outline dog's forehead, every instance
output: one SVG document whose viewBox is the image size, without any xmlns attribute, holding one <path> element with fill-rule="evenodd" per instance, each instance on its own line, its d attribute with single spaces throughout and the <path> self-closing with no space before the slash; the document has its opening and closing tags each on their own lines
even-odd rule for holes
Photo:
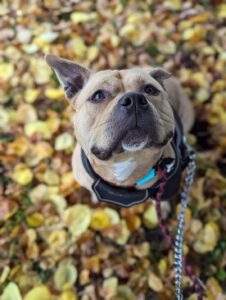
<svg viewBox="0 0 226 300">
<path fill-rule="evenodd" d="M 131 82 L 142 81 L 148 80 L 151 77 L 148 71 L 148 69 L 143 69 L 138 67 L 134 67 L 136 68 L 117 70 L 106 70 L 97 72 L 92 75 L 89 81 L 89 86 L 95 85 L 96 86 L 106 84 L 112 85 L 116 84 L 120 84 L 120 82 L 124 84 Z"/>
<path fill-rule="evenodd" d="M 134 67 L 134 68 L 122 70 L 120 72 L 121 77 L 124 83 L 124 85 L 128 85 L 133 84 L 131 85 L 138 83 L 143 83 L 147 81 L 150 81 L 151 77 L 148 71 L 145 69 L 137 67 Z"/>
<path fill-rule="evenodd" d="M 91 85 L 95 84 L 96 85 L 107 83 L 111 83 L 113 79 L 114 81 L 118 80 L 121 80 L 120 72 L 117 70 L 105 70 L 103 71 L 99 71 L 93 74 L 92 75 L 88 83 Z"/>
</svg>

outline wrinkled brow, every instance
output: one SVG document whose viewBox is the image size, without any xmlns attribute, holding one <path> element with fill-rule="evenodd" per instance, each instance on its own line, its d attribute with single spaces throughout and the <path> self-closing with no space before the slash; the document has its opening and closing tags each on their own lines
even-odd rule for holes
<svg viewBox="0 0 226 300">
<path fill-rule="evenodd" d="M 96 90 L 100 89 L 104 89 L 112 93 L 118 93 L 124 89 L 123 86 L 122 80 L 117 77 L 113 76 L 115 77 L 99 79 L 97 81 L 94 77 L 91 83 L 90 90 L 89 88 L 89 93 L 95 92 Z M 95 83 L 96 80 L 96 85 Z"/>
<path fill-rule="evenodd" d="M 132 75 L 128 75 L 123 78 L 124 79 L 123 82 L 125 87 L 127 88 L 127 87 L 131 89 L 133 87 L 135 88 L 133 89 L 138 89 L 138 88 L 147 84 L 153 84 L 155 87 L 155 85 L 152 79 L 151 81 L 151 77 L 147 76 L 144 76 L 136 74 L 130 74 Z"/>
</svg>

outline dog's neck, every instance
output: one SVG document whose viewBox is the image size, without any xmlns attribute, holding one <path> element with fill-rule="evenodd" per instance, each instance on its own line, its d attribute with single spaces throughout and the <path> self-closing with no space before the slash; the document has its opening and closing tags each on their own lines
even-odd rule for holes
<svg viewBox="0 0 226 300">
<path fill-rule="evenodd" d="M 98 159 L 93 156 L 89 158 L 91 165 L 97 174 L 106 181 L 113 184 L 120 186 L 133 186 L 136 182 L 142 178 L 147 175 L 147 174 L 158 161 L 162 156 L 175 158 L 174 152 L 170 144 L 167 144 L 164 148 L 160 149 L 144 149 L 139 151 L 133 152 L 126 152 L 119 154 L 114 154 L 110 160 L 104 161 Z M 157 180 L 157 176 L 148 182 L 143 187 L 148 187 Z"/>
</svg>

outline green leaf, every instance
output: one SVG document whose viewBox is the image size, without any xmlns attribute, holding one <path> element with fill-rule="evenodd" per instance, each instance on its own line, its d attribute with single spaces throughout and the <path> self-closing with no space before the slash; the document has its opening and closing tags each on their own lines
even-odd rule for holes
<svg viewBox="0 0 226 300">
<path fill-rule="evenodd" d="M 16 223 L 19 223 L 25 219 L 26 215 L 26 214 L 25 210 L 21 209 L 19 209 L 15 214 L 15 219 Z"/>
<path fill-rule="evenodd" d="M 27 196 L 23 196 L 22 199 L 22 203 L 23 203 L 25 207 L 30 207 L 28 206 L 32 205 L 31 198 L 30 200 L 29 196 L 25 195 Z"/>
<path fill-rule="evenodd" d="M 47 270 L 43 270 L 41 269 L 40 268 L 39 275 L 41 279 L 42 283 L 46 283 L 51 276 L 52 275 L 52 271 L 48 269 Z"/>
<path fill-rule="evenodd" d="M 127 0 L 120 0 L 120 4 L 121 3 L 123 7 L 125 7 L 127 3 Z"/>
<path fill-rule="evenodd" d="M 153 57 L 156 56 L 159 52 L 155 44 L 154 43 L 150 43 L 147 50 L 148 54 Z"/>
<path fill-rule="evenodd" d="M 226 271 L 222 270 L 218 270 L 220 271 L 217 271 L 216 275 L 218 280 L 220 281 L 224 281 L 226 278 Z"/>
</svg>

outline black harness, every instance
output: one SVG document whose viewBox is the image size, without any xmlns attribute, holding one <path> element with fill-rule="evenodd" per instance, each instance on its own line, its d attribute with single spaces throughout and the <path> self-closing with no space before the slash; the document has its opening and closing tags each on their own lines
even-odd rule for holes
<svg viewBox="0 0 226 300">
<path fill-rule="evenodd" d="M 111 204 L 115 204 L 124 207 L 128 207 L 145 202 L 149 198 L 155 199 L 157 194 L 159 190 L 159 185 L 163 182 L 164 178 L 161 178 L 149 188 L 139 190 L 134 187 L 122 187 L 116 186 L 105 181 L 100 176 L 96 174 L 91 165 L 84 151 L 82 149 L 81 153 L 83 165 L 88 174 L 93 178 L 94 182 L 92 186 L 92 189 L 96 196 L 99 201 L 103 201 Z M 174 136 L 171 142 L 171 146 L 172 146 L 175 152 L 175 161 L 172 170 L 167 171 L 167 182 L 166 180 L 164 191 L 161 198 L 163 200 L 168 200 L 175 196 L 179 189 L 181 174 L 183 170 L 187 165 L 189 161 L 186 151 L 185 137 L 184 137 L 182 124 L 179 118 L 176 113 L 174 113 L 175 123 L 176 124 L 175 129 Z M 167 168 L 172 162 L 172 158 L 162 158 L 155 164 L 154 168 L 160 167 L 161 170 L 167 170 Z"/>
</svg>

